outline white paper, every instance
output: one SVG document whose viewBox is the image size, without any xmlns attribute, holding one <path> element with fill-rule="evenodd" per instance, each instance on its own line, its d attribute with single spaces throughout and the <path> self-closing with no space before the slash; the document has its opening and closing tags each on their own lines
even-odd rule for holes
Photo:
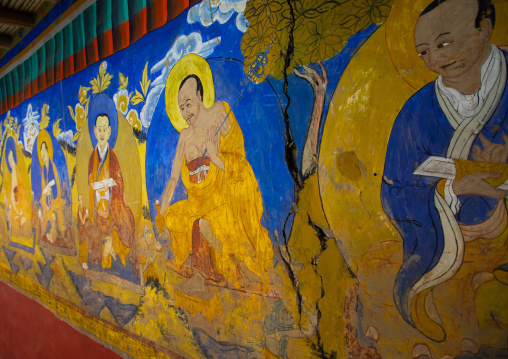
<svg viewBox="0 0 508 359">
<path fill-rule="evenodd" d="M 43 191 L 44 196 L 45 195 L 48 195 L 50 193 L 51 189 L 51 187 L 55 185 L 55 181 L 54 179 L 50 181 L 47 185 Z"/>
<path fill-rule="evenodd" d="M 92 187 L 95 191 L 100 190 L 105 190 L 109 188 L 117 185 L 115 181 L 111 178 L 109 178 L 104 180 L 95 182 L 92 183 Z"/>
</svg>

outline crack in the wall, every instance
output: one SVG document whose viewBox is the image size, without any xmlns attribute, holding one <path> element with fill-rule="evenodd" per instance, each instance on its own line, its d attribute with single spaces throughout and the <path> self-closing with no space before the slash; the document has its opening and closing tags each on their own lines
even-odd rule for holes
<svg viewBox="0 0 508 359">
<path fill-rule="evenodd" d="M 316 235 L 320 242 L 321 248 L 320 252 L 314 257 L 311 263 L 314 272 L 320 279 L 321 285 L 321 289 L 320 298 L 317 299 L 315 306 L 317 314 L 316 337 L 318 342 L 317 344 L 322 358 L 326 358 L 321 336 L 319 326 L 322 313 L 320 309 L 319 304 L 320 300 L 325 297 L 325 291 L 323 281 L 323 277 L 318 272 L 318 264 L 320 255 L 327 249 L 327 242 L 329 238 L 320 226 L 319 226 L 313 222 L 310 216 L 308 216 L 308 223 L 314 230 Z"/>
<path fill-rule="evenodd" d="M 319 304 L 320 300 L 324 298 L 325 294 L 324 286 L 323 282 L 323 278 L 318 272 L 317 268 L 320 254 L 318 254 L 313 259 L 311 264 L 314 272 L 320 278 L 321 286 L 321 290 L 320 297 L 316 301 L 315 307 L 316 311 L 316 323 L 315 333 L 317 340 L 317 345 L 319 349 L 322 358 L 326 358 L 321 337 L 319 326 L 322 313 L 320 309 Z"/>
<path fill-rule="evenodd" d="M 292 259 L 288 244 L 289 239 L 285 231 L 285 227 L 291 215 L 295 213 L 299 199 L 299 193 L 302 187 L 302 182 L 299 174 L 299 170 L 297 162 L 298 150 L 293 137 L 288 112 L 291 100 L 288 94 L 288 88 L 289 84 L 288 77 L 288 73 L 294 54 L 294 40 L 295 18 L 294 12 L 291 0 L 287 0 L 290 11 L 289 40 L 286 53 L 284 59 L 284 79 L 283 92 L 287 99 L 287 103 L 284 109 L 283 114 L 286 138 L 285 145 L 285 152 L 284 156 L 286 164 L 293 180 L 295 185 L 294 195 L 295 197 L 293 205 L 287 216 L 282 233 L 284 238 L 284 245 L 288 259 L 287 261 L 280 252 L 280 248 L 277 248 L 286 270 L 296 293 L 299 318 L 299 323 L 301 322 L 301 318 L 303 297 L 299 287 L 298 278 L 297 274 L 292 267 Z"/>
<path fill-rule="evenodd" d="M 298 149 L 294 141 L 290 124 L 288 111 L 291 100 L 288 94 L 288 69 L 290 68 L 294 55 L 294 40 L 295 18 L 294 12 L 291 0 L 287 0 L 290 11 L 289 39 L 287 49 L 284 60 L 284 79 L 283 92 L 286 97 L 287 101 L 283 114 L 286 132 L 285 155 L 285 159 L 286 163 L 296 187 L 296 192 L 297 194 L 302 187 L 302 182 L 299 173 L 299 168 L 297 163 Z M 295 201 L 297 204 L 297 200 L 295 197 Z"/>
</svg>

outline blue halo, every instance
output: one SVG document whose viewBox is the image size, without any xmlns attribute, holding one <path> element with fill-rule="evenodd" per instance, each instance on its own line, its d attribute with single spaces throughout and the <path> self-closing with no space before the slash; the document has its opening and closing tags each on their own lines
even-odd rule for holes
<svg viewBox="0 0 508 359">
<path fill-rule="evenodd" d="M 8 155 L 10 151 L 13 151 L 13 157 L 16 164 L 17 162 L 17 147 L 15 142 L 13 138 L 12 137 L 8 137 L 6 142 L 4 154 L 5 155 L 5 159 L 9 172 L 12 173 L 12 169 L 10 166 L 8 159 Z"/>
<path fill-rule="evenodd" d="M 109 95 L 104 93 L 100 93 L 95 96 L 92 101 L 90 106 L 90 110 L 88 118 L 88 126 L 89 132 L 93 147 L 95 148 L 98 142 L 96 138 L 94 133 L 95 121 L 98 116 L 102 114 L 107 114 L 109 118 L 110 122 L 111 130 L 111 134 L 108 143 L 110 148 L 113 149 L 115 145 L 117 137 L 118 131 L 118 115 L 117 110 L 115 104 L 113 100 Z"/>
</svg>

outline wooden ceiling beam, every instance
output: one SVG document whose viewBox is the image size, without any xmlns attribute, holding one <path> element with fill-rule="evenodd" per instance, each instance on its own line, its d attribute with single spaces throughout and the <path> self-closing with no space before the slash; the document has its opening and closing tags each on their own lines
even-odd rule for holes
<svg viewBox="0 0 508 359">
<path fill-rule="evenodd" d="M 1 34 L 0 35 L 0 48 L 10 49 L 12 44 L 12 37 L 7 35 Z"/>
<path fill-rule="evenodd" d="M 30 29 L 35 26 L 35 16 L 29 13 L 15 11 L 8 9 L 4 8 L 0 8 L 0 24 L 4 24 L 13 26 L 26 28 Z"/>
</svg>

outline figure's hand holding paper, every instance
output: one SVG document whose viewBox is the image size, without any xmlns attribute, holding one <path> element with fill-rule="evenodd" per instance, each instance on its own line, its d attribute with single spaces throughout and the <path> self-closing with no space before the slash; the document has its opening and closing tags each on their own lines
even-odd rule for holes
<svg viewBox="0 0 508 359">
<path fill-rule="evenodd" d="M 445 158 L 443 157 L 431 156 L 421 164 L 412 174 L 455 180 L 458 180 L 469 174 L 481 172 L 496 173 L 500 173 L 499 177 L 485 179 L 485 181 L 493 186 L 503 190 L 508 190 L 508 164 L 502 163 L 485 162 L 465 160 Z"/>
<path fill-rule="evenodd" d="M 111 178 L 109 178 L 104 180 L 95 182 L 92 183 L 92 187 L 95 191 L 97 203 L 101 200 L 104 200 L 109 201 L 110 197 L 109 189 L 112 187 L 117 185 L 115 181 Z"/>
<path fill-rule="evenodd" d="M 111 178 L 109 178 L 104 180 L 95 182 L 92 183 L 92 187 L 95 191 L 102 190 L 104 191 L 112 187 L 117 185 L 115 181 Z"/>
<path fill-rule="evenodd" d="M 42 195 L 48 195 L 51 191 L 51 187 L 55 185 L 55 181 L 54 179 L 50 181 L 45 188 L 42 193 L 44 194 Z"/>
</svg>

